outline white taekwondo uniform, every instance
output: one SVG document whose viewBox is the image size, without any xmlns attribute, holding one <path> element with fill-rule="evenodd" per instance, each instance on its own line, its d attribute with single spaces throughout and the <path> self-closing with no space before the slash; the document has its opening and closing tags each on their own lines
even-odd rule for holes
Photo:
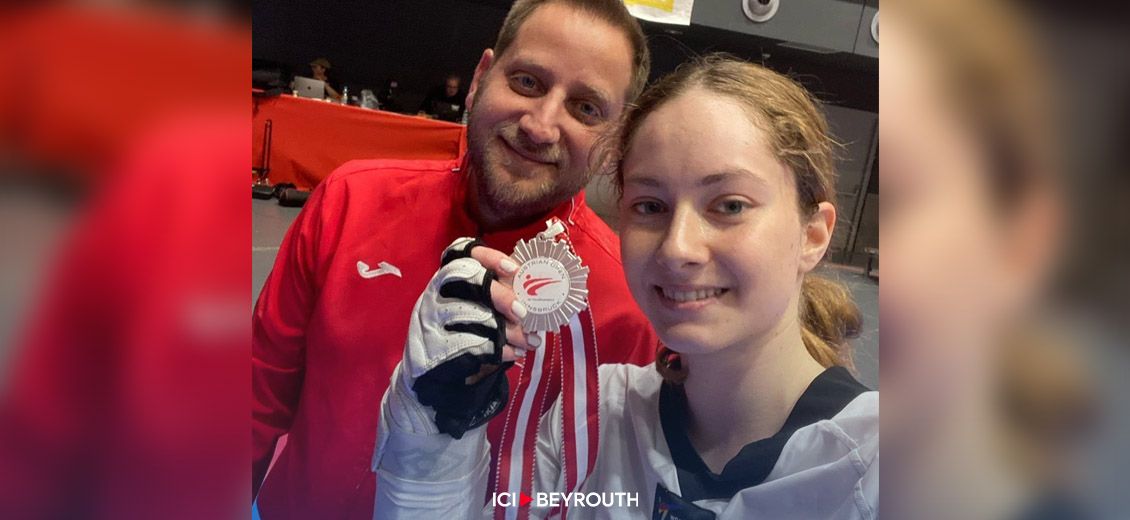
<svg viewBox="0 0 1130 520">
<path fill-rule="evenodd" d="M 579 490 L 587 496 L 556 497 L 569 501 L 568 518 L 648 519 L 877 519 L 879 484 L 879 392 L 866 390 L 844 368 L 832 367 L 820 374 L 800 397 L 781 430 L 772 437 L 748 444 L 719 474 L 711 473 L 693 448 L 686 434 L 685 398 L 679 388 L 664 382 L 653 366 L 607 365 L 600 366 L 600 445 L 594 469 Z M 382 415 L 380 424 L 389 438 L 374 455 L 373 466 L 378 478 L 375 518 L 491 518 L 502 505 L 486 492 L 490 479 L 489 449 L 483 427 L 467 433 L 460 441 L 444 434 L 418 435 L 402 430 Z M 538 456 L 534 473 L 534 499 L 552 500 L 547 492 L 564 492 L 560 467 L 562 427 L 559 401 L 543 419 L 538 434 Z M 558 517 L 560 510 L 533 502 L 527 507 L 504 506 L 505 518 L 522 518 L 526 508 L 531 518 Z M 577 501 L 603 502 L 594 508 Z M 635 501 L 628 502 L 624 493 L 635 493 Z"/>
</svg>

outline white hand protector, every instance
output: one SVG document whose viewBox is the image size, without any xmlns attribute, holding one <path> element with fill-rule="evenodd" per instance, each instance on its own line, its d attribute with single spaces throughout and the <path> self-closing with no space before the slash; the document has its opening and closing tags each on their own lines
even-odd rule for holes
<svg viewBox="0 0 1130 520">
<path fill-rule="evenodd" d="M 504 317 L 492 308 L 490 288 L 496 277 L 470 256 L 470 250 L 481 243 L 474 239 L 461 237 L 448 247 L 443 254 L 443 263 L 418 300 L 412 314 L 403 359 L 394 372 L 390 387 L 382 404 L 385 420 L 391 420 L 399 430 L 422 434 L 447 433 L 458 440 L 467 431 L 484 424 L 504 408 L 509 393 L 505 370 L 513 363 L 502 363 L 502 349 L 506 342 Z M 502 366 L 473 384 L 466 383 L 469 377 L 477 375 L 487 365 Z"/>
</svg>

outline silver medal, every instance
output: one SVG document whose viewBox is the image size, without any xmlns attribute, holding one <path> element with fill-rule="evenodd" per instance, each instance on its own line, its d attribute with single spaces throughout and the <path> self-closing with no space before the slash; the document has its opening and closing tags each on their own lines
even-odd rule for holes
<svg viewBox="0 0 1130 520">
<path fill-rule="evenodd" d="M 519 301 L 523 303 L 529 312 L 522 322 L 522 328 L 527 332 L 555 332 L 587 306 L 587 281 L 589 270 L 573 252 L 567 242 L 547 238 L 547 232 L 529 240 L 519 240 L 512 256 L 519 266 L 514 278 L 514 290 Z"/>
</svg>

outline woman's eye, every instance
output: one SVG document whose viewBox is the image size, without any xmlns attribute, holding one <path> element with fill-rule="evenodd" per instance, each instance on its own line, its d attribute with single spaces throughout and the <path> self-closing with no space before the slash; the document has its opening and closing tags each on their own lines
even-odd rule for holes
<svg viewBox="0 0 1130 520">
<path fill-rule="evenodd" d="M 656 201 L 642 201 L 633 204 L 631 208 L 636 213 L 640 215 L 652 215 L 657 214 L 663 211 L 663 207 L 662 204 Z"/>
<path fill-rule="evenodd" d="M 737 215 L 752 207 L 749 203 L 739 200 L 726 200 L 719 203 L 716 207 L 716 211 L 725 215 Z"/>
</svg>

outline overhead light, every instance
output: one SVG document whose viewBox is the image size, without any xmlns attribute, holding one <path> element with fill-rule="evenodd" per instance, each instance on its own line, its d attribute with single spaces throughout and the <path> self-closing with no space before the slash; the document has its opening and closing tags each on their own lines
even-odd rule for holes
<svg viewBox="0 0 1130 520">
<path fill-rule="evenodd" d="M 780 0 L 741 0 L 743 11 L 746 17 L 752 21 L 759 23 L 763 23 L 768 21 L 776 15 L 779 6 Z"/>
</svg>

